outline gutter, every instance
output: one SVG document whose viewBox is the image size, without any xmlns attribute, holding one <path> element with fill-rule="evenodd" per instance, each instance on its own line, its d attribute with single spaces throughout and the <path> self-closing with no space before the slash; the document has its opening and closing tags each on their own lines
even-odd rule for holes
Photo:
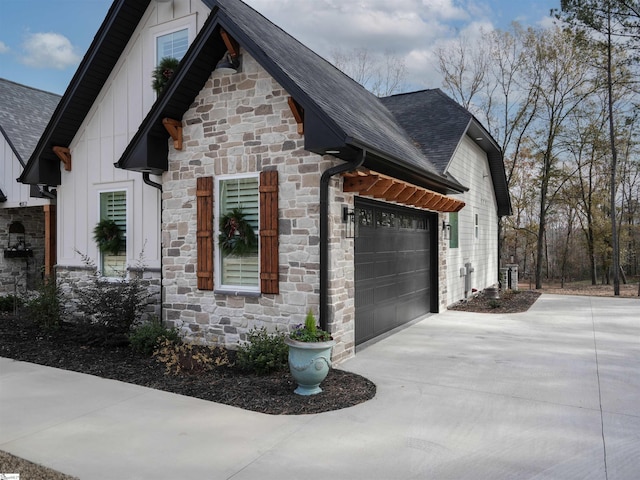
<svg viewBox="0 0 640 480">
<path fill-rule="evenodd" d="M 355 170 L 364 163 L 366 156 L 366 150 L 362 149 L 355 160 L 329 168 L 322 173 L 320 184 L 320 287 L 319 316 L 320 328 L 326 331 L 328 326 L 329 298 L 328 292 L 329 282 L 329 240 L 328 236 L 329 228 L 329 182 L 332 177 L 338 174 Z"/>
</svg>

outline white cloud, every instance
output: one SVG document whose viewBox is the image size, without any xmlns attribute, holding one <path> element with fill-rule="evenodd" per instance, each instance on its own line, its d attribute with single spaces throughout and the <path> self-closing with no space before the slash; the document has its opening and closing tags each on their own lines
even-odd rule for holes
<svg viewBox="0 0 640 480">
<path fill-rule="evenodd" d="M 53 68 L 62 70 L 68 67 L 76 65 L 80 60 L 80 56 L 76 54 L 70 41 L 64 36 L 60 34 L 51 32 L 49 33 L 34 33 L 29 35 L 23 44 L 23 48 L 26 54 L 22 59 L 23 63 L 30 66 L 40 68 Z"/>
<path fill-rule="evenodd" d="M 409 89 L 442 87 L 442 79 L 437 70 L 436 49 L 462 38 L 472 43 L 480 37 L 495 28 L 496 3 L 484 0 L 366 0 L 244 0 L 276 24 L 320 55 L 330 60 L 334 50 L 346 51 L 365 48 L 374 53 L 391 52 L 404 58 L 407 69 L 407 85 Z M 548 22 L 545 18 L 542 26 Z"/>
<path fill-rule="evenodd" d="M 4 42 L 0 41 L 0 54 L 6 53 L 10 50 L 9 48 Z"/>
</svg>

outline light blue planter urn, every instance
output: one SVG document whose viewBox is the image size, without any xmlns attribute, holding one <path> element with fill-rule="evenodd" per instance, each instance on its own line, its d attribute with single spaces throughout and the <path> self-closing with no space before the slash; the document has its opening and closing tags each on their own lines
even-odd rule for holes
<svg viewBox="0 0 640 480">
<path fill-rule="evenodd" d="M 294 392 L 300 395 L 313 395 L 321 392 L 320 383 L 327 377 L 331 364 L 331 351 L 336 342 L 332 340 L 324 342 L 302 342 L 286 337 L 285 342 L 289 347 L 289 351 L 288 360 L 291 374 L 298 385 Z"/>
</svg>

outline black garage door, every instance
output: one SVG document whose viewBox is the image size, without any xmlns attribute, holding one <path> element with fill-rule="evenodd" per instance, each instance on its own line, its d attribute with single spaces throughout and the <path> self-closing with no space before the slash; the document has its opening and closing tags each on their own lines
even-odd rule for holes
<svg viewBox="0 0 640 480">
<path fill-rule="evenodd" d="M 422 211 L 364 200 L 356 198 L 355 276 L 355 343 L 360 344 L 431 311 L 432 256 L 432 224 L 434 215 Z"/>
</svg>

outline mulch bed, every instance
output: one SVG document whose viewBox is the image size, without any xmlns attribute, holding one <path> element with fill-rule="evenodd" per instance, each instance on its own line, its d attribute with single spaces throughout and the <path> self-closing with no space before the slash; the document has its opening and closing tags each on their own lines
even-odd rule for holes
<svg viewBox="0 0 640 480">
<path fill-rule="evenodd" d="M 196 373 L 166 374 L 165 365 L 153 358 L 137 353 L 121 342 L 96 342 L 94 337 L 87 335 L 87 327 L 79 324 L 64 323 L 56 330 L 44 330 L 29 320 L 0 313 L 0 356 L 4 357 L 98 376 L 233 406 L 248 410 L 269 414 L 312 414 L 341 409 L 362 403 L 374 397 L 376 393 L 376 385 L 362 376 L 338 369 L 332 369 L 321 385 L 323 392 L 313 396 L 305 397 L 294 394 L 295 383 L 288 371 L 259 376 L 225 365 Z M 526 311 L 539 297 L 539 292 L 523 290 L 502 292 L 498 300 L 486 298 L 482 293 L 466 301 L 453 305 L 448 309 L 487 313 L 513 313 Z M 234 352 L 216 348 L 217 354 L 226 355 L 233 362 Z"/>
<path fill-rule="evenodd" d="M 65 323 L 56 330 L 44 331 L 32 322 L 12 316 L 0 316 L 0 356 L 14 359 L 98 376 L 220 403 L 267 414 L 312 414 L 345 408 L 365 402 L 375 396 L 377 386 L 364 377 L 338 369 L 332 369 L 321 386 L 323 393 L 307 397 L 292 393 L 296 386 L 288 371 L 261 376 L 245 373 L 234 367 L 221 366 L 195 374 L 166 374 L 164 365 L 153 358 L 136 353 L 126 345 L 94 344 L 86 334 L 86 327 L 77 324 Z M 229 358 L 233 359 L 233 352 L 229 352 Z"/>
<path fill-rule="evenodd" d="M 535 302 L 541 294 L 540 292 L 528 290 L 522 290 L 512 291 L 504 291 L 499 293 L 499 299 L 495 299 L 489 298 L 482 292 L 466 301 L 463 301 L 448 307 L 449 310 L 454 310 L 475 312 L 482 313 L 492 313 L 496 314 L 503 313 L 518 313 L 527 311 Z"/>
</svg>

